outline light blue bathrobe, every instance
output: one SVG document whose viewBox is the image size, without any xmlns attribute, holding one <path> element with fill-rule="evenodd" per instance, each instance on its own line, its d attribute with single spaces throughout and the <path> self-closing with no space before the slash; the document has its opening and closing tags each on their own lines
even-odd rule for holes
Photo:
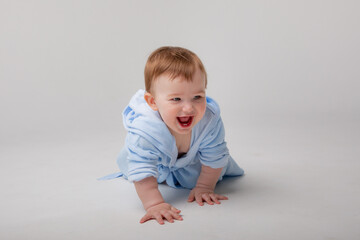
<svg viewBox="0 0 360 240">
<path fill-rule="evenodd" d="M 122 176 L 130 181 L 138 181 L 151 176 L 155 177 L 159 183 L 166 182 L 169 186 L 177 188 L 194 188 L 200 173 L 202 164 L 214 168 L 223 168 L 219 181 L 225 176 L 241 176 L 244 172 L 236 163 L 229 154 L 228 149 L 224 140 L 224 127 L 220 115 L 220 110 L 218 104 L 211 98 L 207 96 L 207 107 L 203 118 L 196 124 L 192 130 L 191 142 L 189 151 L 179 159 L 175 140 L 157 111 L 153 111 L 148 105 L 144 99 L 145 90 L 139 90 L 132 98 L 123 113 L 123 120 L 125 128 L 128 132 L 125 144 L 118 157 L 117 162 L 121 172 L 108 178 L 120 177 Z"/>
</svg>

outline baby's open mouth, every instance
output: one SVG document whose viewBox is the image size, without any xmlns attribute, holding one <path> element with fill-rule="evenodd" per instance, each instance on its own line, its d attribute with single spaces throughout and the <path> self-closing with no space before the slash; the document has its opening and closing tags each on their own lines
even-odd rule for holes
<svg viewBox="0 0 360 240">
<path fill-rule="evenodd" d="M 177 119 L 179 123 L 182 127 L 187 127 L 191 125 L 193 120 L 193 116 L 187 116 L 185 117 L 177 117 Z"/>
</svg>

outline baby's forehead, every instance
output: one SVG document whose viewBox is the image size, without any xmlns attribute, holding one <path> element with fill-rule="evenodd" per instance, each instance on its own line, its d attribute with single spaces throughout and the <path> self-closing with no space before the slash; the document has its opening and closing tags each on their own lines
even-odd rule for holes
<svg viewBox="0 0 360 240">
<path fill-rule="evenodd" d="M 205 89 L 206 87 L 206 83 L 204 75 L 199 73 L 195 73 L 197 74 L 193 74 L 192 78 L 187 78 L 186 76 L 180 75 L 176 76 L 176 75 L 167 74 L 163 74 L 156 78 L 154 82 L 153 83 L 153 87 L 156 88 L 161 88 L 165 87 L 178 88 L 187 87 L 199 89 L 200 88 Z"/>
<path fill-rule="evenodd" d="M 187 78 L 183 75 L 176 75 L 169 73 L 165 73 L 160 75 L 159 76 L 154 78 L 153 83 L 154 86 L 165 85 L 184 84 L 193 82 L 193 78 Z"/>
<path fill-rule="evenodd" d="M 205 77 L 205 73 L 198 68 L 196 68 L 192 71 L 187 72 L 175 71 L 177 72 L 171 71 L 166 71 L 162 73 L 155 77 L 154 76 L 154 80 L 155 80 L 161 77 L 162 78 L 166 78 L 171 81 L 176 80 L 174 79 L 179 80 L 189 82 L 193 81 L 194 78 L 198 78 L 199 77 L 203 78 Z"/>
<path fill-rule="evenodd" d="M 187 77 L 183 75 L 179 75 L 171 74 L 167 73 L 169 74 L 163 74 L 154 79 L 153 84 L 158 86 L 161 85 L 185 85 L 189 84 L 198 85 L 204 85 L 205 89 L 206 87 L 206 83 L 205 78 L 203 74 L 193 74 L 192 77 Z"/>
<path fill-rule="evenodd" d="M 166 72 L 162 74 L 159 77 L 162 75 L 162 77 L 168 79 L 170 81 L 178 80 L 179 81 L 184 81 L 188 82 L 193 80 L 192 79 L 193 73 L 191 77 L 184 75 L 186 74 L 178 73 Z"/>
</svg>

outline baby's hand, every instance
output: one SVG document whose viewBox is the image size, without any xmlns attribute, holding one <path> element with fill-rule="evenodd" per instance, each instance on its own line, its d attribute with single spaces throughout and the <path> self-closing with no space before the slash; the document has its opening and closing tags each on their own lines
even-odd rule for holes
<svg viewBox="0 0 360 240">
<path fill-rule="evenodd" d="M 158 223 L 162 225 L 164 224 L 164 220 L 162 219 L 166 219 L 168 222 L 173 223 L 174 219 L 182 221 L 184 219 L 178 214 L 182 211 L 180 210 L 179 210 L 167 203 L 161 203 L 159 204 L 151 207 L 147 209 L 147 212 L 144 216 L 140 221 L 140 223 L 143 223 L 151 219 L 156 219 Z"/>
<path fill-rule="evenodd" d="M 204 201 L 210 205 L 213 205 L 214 203 L 218 204 L 222 203 L 218 200 L 227 200 L 229 199 L 225 196 L 217 194 L 214 193 L 212 189 L 209 188 L 195 187 L 190 193 L 188 198 L 188 202 L 192 202 L 195 200 L 201 206 L 205 205 L 203 204 Z"/>
</svg>

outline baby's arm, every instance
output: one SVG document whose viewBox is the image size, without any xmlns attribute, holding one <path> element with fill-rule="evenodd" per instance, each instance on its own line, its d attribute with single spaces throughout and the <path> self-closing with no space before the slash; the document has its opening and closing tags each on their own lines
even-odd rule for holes
<svg viewBox="0 0 360 240">
<path fill-rule="evenodd" d="M 204 205 L 203 201 L 207 202 L 208 204 L 213 205 L 214 203 L 219 204 L 220 204 L 220 200 L 225 200 L 229 199 L 225 196 L 219 195 L 220 194 L 215 194 L 214 191 L 216 184 L 221 174 L 222 170 L 222 168 L 218 168 L 216 169 L 203 165 L 196 185 L 194 189 L 192 189 L 188 198 L 188 202 L 192 202 L 195 200 L 200 206 Z"/>
<path fill-rule="evenodd" d="M 178 220 L 182 220 L 182 217 L 179 215 L 180 211 L 174 207 L 169 204 L 165 202 L 158 188 L 158 184 L 156 178 L 152 177 L 149 177 L 134 183 L 137 193 L 143 204 L 144 208 L 148 212 L 144 216 L 140 221 L 141 224 L 151 219 L 156 219 L 159 224 L 164 224 L 163 218 L 172 223 L 174 219 Z"/>
</svg>

